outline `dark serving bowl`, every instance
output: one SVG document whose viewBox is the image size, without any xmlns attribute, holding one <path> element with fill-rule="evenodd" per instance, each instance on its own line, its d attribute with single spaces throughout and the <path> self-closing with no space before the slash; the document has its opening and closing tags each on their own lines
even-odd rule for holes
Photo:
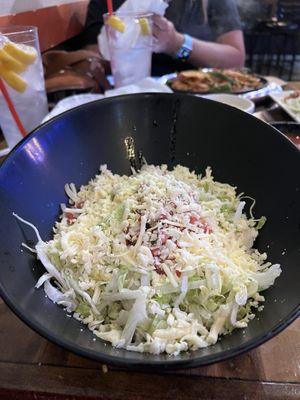
<svg viewBox="0 0 300 400">
<path fill-rule="evenodd" d="M 94 102 L 66 112 L 40 127 L 20 143 L 6 159 L 0 169 L 0 293 L 11 309 L 32 328 L 50 340 L 80 355 L 92 358 L 106 363 L 130 367 L 153 368 L 193 367 L 220 361 L 244 352 L 268 340 L 292 322 L 299 315 L 300 240 L 300 153 L 279 131 L 246 113 L 217 102 L 179 94 L 143 94 L 118 97 Z M 264 292 L 266 299 L 265 308 L 246 330 L 237 330 L 222 339 L 214 346 L 174 357 L 141 354 L 115 349 L 100 340 L 93 341 L 93 334 L 76 320 L 66 316 L 66 312 L 46 298 L 43 290 L 34 288 L 36 281 L 43 272 L 43 268 L 30 253 L 20 247 L 22 242 L 33 243 L 36 239 L 31 229 L 19 223 L 11 214 L 15 212 L 37 226 L 44 240 L 52 238 L 52 227 L 60 212 L 59 204 L 66 201 L 64 183 L 73 182 L 78 186 L 85 183 L 97 173 L 99 165 L 106 163 L 115 173 L 130 174 L 130 164 L 126 155 L 124 140 L 128 135 L 134 139 L 137 154 L 141 151 L 149 163 L 174 165 L 178 163 L 202 173 L 209 164 L 217 180 L 229 183 L 256 199 L 255 212 L 257 216 L 266 215 L 268 222 L 261 232 L 256 245 L 260 251 L 267 251 L 272 262 L 281 263 L 283 272 L 272 288 Z"/>
</svg>

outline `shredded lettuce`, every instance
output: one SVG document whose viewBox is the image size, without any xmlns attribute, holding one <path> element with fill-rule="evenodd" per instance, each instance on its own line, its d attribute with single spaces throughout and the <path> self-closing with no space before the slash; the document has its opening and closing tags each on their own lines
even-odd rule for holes
<svg viewBox="0 0 300 400">
<path fill-rule="evenodd" d="M 34 230 L 37 240 L 34 251 L 46 270 L 35 285 L 38 291 L 43 287 L 48 298 L 71 312 L 100 338 L 119 348 L 140 352 L 178 354 L 182 351 L 193 350 L 215 344 L 219 338 L 237 328 L 245 328 L 255 315 L 254 311 L 264 299 L 260 292 L 272 286 L 281 273 L 280 265 L 268 263 L 266 254 L 253 249 L 253 243 L 266 221 L 265 217 L 255 219 L 253 212 L 255 200 L 243 194 L 238 195 L 234 187 L 214 180 L 211 169 L 207 168 L 203 178 L 179 165 L 168 172 L 167 166 L 146 165 L 131 176 L 120 176 L 109 171 L 105 165 L 100 168 L 100 173 L 87 185 L 77 190 L 74 184 L 65 185 L 65 190 L 70 199 L 68 206 L 63 204 L 61 219 L 55 224 L 53 240 L 43 242 L 36 226 L 14 214 L 18 220 Z M 249 219 L 245 210 L 247 199 L 252 201 Z"/>
<path fill-rule="evenodd" d="M 265 225 L 266 221 L 266 217 L 262 216 L 258 221 L 256 227 L 257 230 L 259 230 Z"/>
</svg>

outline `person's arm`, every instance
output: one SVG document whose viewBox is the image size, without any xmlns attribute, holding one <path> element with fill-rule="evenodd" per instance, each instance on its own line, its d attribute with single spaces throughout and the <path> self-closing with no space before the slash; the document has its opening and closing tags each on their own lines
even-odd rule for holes
<svg viewBox="0 0 300 400">
<path fill-rule="evenodd" d="M 245 57 L 245 53 L 243 35 L 241 31 L 237 30 L 228 32 L 218 37 L 216 43 L 202 41 L 195 39 L 193 43 L 193 51 L 190 58 L 190 62 L 197 67 L 201 66 L 229 68 L 234 67 L 241 67 L 244 65 Z"/>
<path fill-rule="evenodd" d="M 88 50 L 93 51 L 98 53 L 99 52 L 99 48 L 98 44 L 89 44 L 82 47 L 86 50 Z"/>
<path fill-rule="evenodd" d="M 189 62 L 193 64 L 196 67 L 217 67 L 226 68 L 243 66 L 245 57 L 245 53 L 243 35 L 240 30 L 233 30 L 220 35 L 215 42 L 208 42 L 193 38 L 193 50 Z M 168 21 L 166 18 L 156 15 L 154 18 L 154 24 L 153 33 L 156 40 L 156 46 L 155 51 L 165 53 L 173 56 L 178 52 L 184 41 L 184 36 L 176 30 L 172 22 Z"/>
</svg>

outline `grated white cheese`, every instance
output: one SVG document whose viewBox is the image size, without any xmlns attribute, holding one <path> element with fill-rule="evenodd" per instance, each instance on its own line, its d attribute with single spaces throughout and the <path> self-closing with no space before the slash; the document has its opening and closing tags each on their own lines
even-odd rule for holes
<svg viewBox="0 0 300 400">
<path fill-rule="evenodd" d="M 105 165 L 100 168 L 100 174 L 77 191 L 74 184 L 65 185 L 65 190 L 70 200 L 68 205 L 61 205 L 62 213 L 61 220 L 55 224 L 53 239 L 46 243 L 41 238 L 35 226 L 15 215 L 22 222 L 34 229 L 38 242 L 34 249 L 47 271 L 37 282 L 37 287 L 44 286 L 45 291 L 51 300 L 74 312 L 73 317 L 83 322 L 100 338 L 117 347 L 139 352 L 178 354 L 182 351 L 198 349 L 216 343 L 220 335 L 231 332 L 235 328 L 245 328 L 254 317 L 253 310 L 265 299 L 258 292 L 271 286 L 281 272 L 280 265 L 266 262 L 267 255 L 252 248 L 254 241 L 257 236 L 256 221 L 252 216 L 249 220 L 243 211 L 245 204 L 232 186 L 214 181 L 211 168 L 202 178 L 181 165 L 168 172 L 166 166 L 147 165 L 130 176 L 120 176 L 109 171 Z"/>
</svg>

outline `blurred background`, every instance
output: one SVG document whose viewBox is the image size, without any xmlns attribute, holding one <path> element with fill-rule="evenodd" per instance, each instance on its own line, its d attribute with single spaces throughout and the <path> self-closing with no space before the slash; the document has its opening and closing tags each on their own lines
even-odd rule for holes
<svg viewBox="0 0 300 400">
<path fill-rule="evenodd" d="M 261 74 L 272 75 L 288 80 L 300 80 L 300 0 L 236 0 L 242 20 L 247 53 L 246 64 L 253 71 Z M 21 25 L 34 25 L 39 27 L 41 51 L 52 48 L 79 34 L 83 28 L 87 12 L 88 0 L 7 0 L 1 2 L 0 15 L 0 25 L 16 24 Z M 48 29 L 55 24 L 56 29 Z"/>
<path fill-rule="evenodd" d="M 16 75 L 7 87 L 16 112 L 24 126 L 23 137 L 42 122 L 68 109 L 83 103 L 108 96 L 149 91 L 170 92 L 169 81 L 180 69 L 196 68 L 197 62 L 204 67 L 218 66 L 220 60 L 225 63 L 223 68 L 239 67 L 239 60 L 233 65 L 225 66 L 232 61 L 232 53 L 225 51 L 226 46 L 216 47 L 209 38 L 199 37 L 223 55 L 213 61 L 207 59 L 190 64 L 186 59 L 179 59 L 163 50 L 158 52 L 163 54 L 152 54 L 152 35 L 140 36 L 142 41 L 151 36 L 151 43 L 144 55 L 127 49 L 118 55 L 119 62 L 109 62 L 103 51 L 105 47 L 99 40 L 103 14 L 107 12 L 110 0 L 2 0 L 0 10 L 0 32 L 4 33 L 7 26 L 12 30 L 18 26 L 27 30 L 29 26 L 38 27 L 38 38 L 34 39 L 38 57 L 32 67 L 28 67 L 28 77 L 23 81 Z M 220 95 L 214 95 L 214 99 L 240 108 L 270 123 L 280 121 L 300 123 L 299 111 L 291 115 L 291 108 L 299 107 L 300 90 L 300 0 L 217 0 L 212 0 L 213 24 L 218 27 L 218 32 L 237 32 L 243 47 L 243 39 L 240 31 L 242 27 L 246 51 L 245 66 L 261 81 L 261 88 L 249 89 L 249 93 L 240 93 L 232 91 L 230 96 L 222 96 L 225 89 L 217 89 Z M 9 110 L 7 101 L 0 96 L 0 137 L 0 156 L 7 153 L 22 137 L 15 118 Z M 209 4 L 208 0 L 194 0 L 189 2 L 192 15 L 185 19 L 179 14 L 179 22 L 184 20 L 186 24 L 184 28 L 179 27 L 179 32 L 188 33 L 193 29 L 193 24 L 198 27 L 197 12 L 203 13 L 203 25 L 207 24 L 205 8 Z M 167 72 L 158 72 L 151 67 L 156 56 L 161 57 L 159 61 L 172 69 Z M 168 9 L 172 9 L 172 0 L 156 0 L 152 2 L 153 7 L 170 2 Z M 27 85 L 29 89 L 21 93 L 13 89 L 20 84 Z M 112 6 L 116 10 L 124 1 L 113 0 Z M 178 0 L 176 4 L 185 7 L 188 0 Z M 124 76 L 122 84 L 116 80 L 117 73 Z M 115 25 L 112 31 L 112 39 L 119 28 Z M 204 55 L 205 46 L 198 50 L 198 55 Z M 142 0 L 138 0 L 135 5 L 144 8 Z M 130 46 L 130 40 L 123 35 L 125 42 Z M 225 13 L 229 3 L 232 11 Z M 9 135 L 9 130 L 14 130 L 15 136 Z M 176 17 L 170 19 L 176 26 Z M 93 36 L 94 42 L 90 42 L 89 34 Z M 138 76 L 140 69 L 143 76 Z M 10 144 L 7 137 L 12 137 Z M 134 61 L 133 56 L 140 57 Z M 244 49 L 242 60 L 244 63 Z M 167 19 L 160 21 L 166 23 Z"/>
</svg>

